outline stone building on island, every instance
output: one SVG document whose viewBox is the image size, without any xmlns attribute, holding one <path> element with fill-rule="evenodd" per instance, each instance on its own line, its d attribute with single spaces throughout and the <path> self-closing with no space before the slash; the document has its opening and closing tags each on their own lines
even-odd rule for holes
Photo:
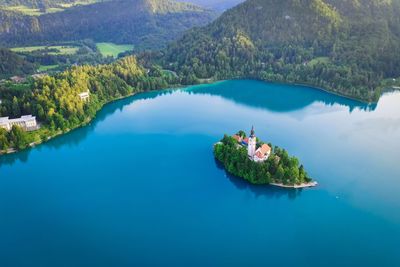
<svg viewBox="0 0 400 267">
<path fill-rule="evenodd" d="M 255 135 L 254 127 L 252 127 L 249 138 L 245 137 L 244 139 L 242 136 L 238 135 L 233 135 L 233 137 L 237 142 L 243 146 L 247 147 L 247 151 L 248 157 L 252 160 L 256 162 L 262 162 L 266 160 L 267 160 L 271 153 L 271 147 L 267 144 L 263 144 L 257 148 L 257 139 Z"/>
</svg>

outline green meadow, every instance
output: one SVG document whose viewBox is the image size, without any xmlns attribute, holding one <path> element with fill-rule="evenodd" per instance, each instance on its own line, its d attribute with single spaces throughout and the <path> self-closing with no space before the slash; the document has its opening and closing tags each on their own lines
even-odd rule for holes
<svg viewBox="0 0 400 267">
<path fill-rule="evenodd" d="M 46 13 L 51 13 L 63 11 L 65 9 L 59 8 L 48 8 L 47 7 L 46 12 L 44 12 L 37 8 L 31 8 L 26 6 L 20 5 L 19 6 L 1 7 L 5 10 L 22 13 L 22 14 L 32 16 L 39 16 Z"/>
<path fill-rule="evenodd" d="M 28 53 L 46 49 L 50 50 L 52 50 L 47 53 L 50 55 L 70 55 L 74 54 L 78 51 L 79 47 L 66 45 L 64 46 L 36 46 L 22 47 L 18 47 L 12 48 L 10 49 L 14 52 L 21 53 Z"/>
<path fill-rule="evenodd" d="M 25 15 L 32 16 L 39 16 L 47 13 L 51 13 L 60 12 L 72 7 L 80 5 L 88 5 L 94 3 L 99 2 L 99 0 L 88 0 L 84 1 L 78 1 L 70 3 L 61 3 L 56 6 L 58 7 L 48 7 L 44 9 L 35 8 L 23 5 L 7 6 L 2 6 L 1 9 L 21 13 Z"/>
<path fill-rule="evenodd" d="M 123 52 L 128 51 L 133 49 L 133 45 L 123 44 L 125 45 L 120 45 L 112 43 L 108 43 L 105 42 L 101 43 L 96 43 L 97 48 L 104 57 L 109 56 L 111 56 L 115 58 L 119 55 L 118 54 Z"/>
<path fill-rule="evenodd" d="M 39 72 L 44 72 L 55 69 L 59 67 L 59 65 L 40 65 L 38 69 Z"/>
</svg>

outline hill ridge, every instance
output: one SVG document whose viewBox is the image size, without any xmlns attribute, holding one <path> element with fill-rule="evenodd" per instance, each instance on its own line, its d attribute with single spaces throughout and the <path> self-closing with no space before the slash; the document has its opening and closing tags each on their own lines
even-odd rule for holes
<svg viewBox="0 0 400 267">
<path fill-rule="evenodd" d="M 191 27 L 204 25 L 214 19 L 215 13 L 191 4 L 180 3 L 170 0 L 117 0 L 100 2 L 92 4 L 73 7 L 61 12 L 44 14 L 40 16 L 28 16 L 9 11 L 0 10 L 0 43 L 7 46 L 40 44 L 87 39 L 93 39 L 99 42 L 103 41 L 119 43 L 127 43 L 146 48 L 157 48 L 165 46 L 167 42 L 172 40 Z"/>
<path fill-rule="evenodd" d="M 280 82 L 299 83 L 325 88 L 334 92 L 368 101 L 375 101 L 384 87 L 385 80 L 400 77 L 400 1 L 368 0 L 249 0 L 225 12 L 217 19 L 208 25 L 188 32 L 179 40 L 173 43 L 164 52 L 161 63 L 175 71 L 189 77 L 187 82 L 195 82 L 199 79 L 208 78 L 222 79 L 244 77 L 261 79 Z"/>
</svg>

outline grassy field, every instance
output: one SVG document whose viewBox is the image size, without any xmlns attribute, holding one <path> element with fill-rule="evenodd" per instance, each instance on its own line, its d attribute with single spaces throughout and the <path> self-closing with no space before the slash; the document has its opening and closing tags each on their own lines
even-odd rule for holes
<svg viewBox="0 0 400 267">
<path fill-rule="evenodd" d="M 57 12 L 65 10 L 61 8 L 50 8 L 46 9 L 46 12 L 43 12 L 39 10 L 41 9 L 32 8 L 25 6 L 21 5 L 19 6 L 15 6 L 5 7 L 1 7 L 5 10 L 7 10 L 21 13 L 26 15 L 33 16 L 39 16 L 45 13 L 52 13 Z"/>
<path fill-rule="evenodd" d="M 55 49 L 59 51 L 56 51 L 48 52 L 49 55 L 68 55 L 75 54 L 78 50 L 79 48 L 75 46 L 70 46 L 66 45 L 68 46 L 38 46 L 22 47 L 18 47 L 12 48 L 10 49 L 14 52 L 21 53 L 28 53 L 40 50 L 46 49 Z"/>
<path fill-rule="evenodd" d="M 78 1 L 71 3 L 61 4 L 56 7 L 47 8 L 44 12 L 38 8 L 34 8 L 22 5 L 14 6 L 5 6 L 1 7 L 2 9 L 21 13 L 25 15 L 34 16 L 39 16 L 48 13 L 53 13 L 63 11 L 69 8 L 79 5 L 88 5 L 94 3 L 99 2 L 99 0 L 91 0 L 89 1 Z"/>
<path fill-rule="evenodd" d="M 96 45 L 101 54 L 106 57 L 107 56 L 111 56 L 115 58 L 117 57 L 119 53 L 131 50 L 133 49 L 133 45 L 120 45 L 112 43 L 96 43 Z"/>
<path fill-rule="evenodd" d="M 88 1 L 77 1 L 72 3 L 68 3 L 60 4 L 59 6 L 65 9 L 79 5 L 87 5 L 99 2 L 102 0 L 89 0 L 91 1 L 86 0 Z"/>
<path fill-rule="evenodd" d="M 17 83 L 9 83 L 7 87 L 13 90 L 18 90 L 23 91 L 31 89 L 31 85 L 32 84 L 24 82 L 26 83 L 15 84 Z"/>
<path fill-rule="evenodd" d="M 56 68 L 60 66 L 58 65 L 40 65 L 40 67 L 38 69 L 39 72 L 45 72 Z"/>
</svg>

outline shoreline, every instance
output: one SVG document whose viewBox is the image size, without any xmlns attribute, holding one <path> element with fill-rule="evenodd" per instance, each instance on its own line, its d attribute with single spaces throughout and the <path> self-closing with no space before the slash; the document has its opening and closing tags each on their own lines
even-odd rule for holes
<svg viewBox="0 0 400 267">
<path fill-rule="evenodd" d="M 70 129 L 66 129 L 65 131 L 59 131 L 53 135 L 47 136 L 45 140 L 42 140 L 34 142 L 29 143 L 25 148 L 20 150 L 15 148 L 9 148 L 5 151 L 6 150 L 0 150 L 0 157 L 5 155 L 17 153 L 24 150 L 31 148 L 34 148 L 35 146 L 43 144 L 57 137 L 70 132 L 79 128 L 87 126 L 87 125 L 97 117 L 97 113 L 103 109 L 103 107 L 114 102 L 121 100 L 138 95 L 145 93 L 162 91 L 165 90 L 178 90 L 186 87 L 188 86 L 182 85 L 176 85 L 176 87 L 172 87 L 152 90 L 147 91 L 137 92 L 124 96 L 119 97 L 112 100 L 103 104 L 96 112 L 96 115 L 91 118 L 88 117 L 87 119 L 75 127 Z M 187 85 L 190 86 L 196 86 L 194 85 Z"/>
<path fill-rule="evenodd" d="M 57 132 L 53 135 L 47 136 L 45 140 L 42 140 L 34 142 L 29 143 L 25 148 L 20 150 L 15 148 L 9 148 L 5 151 L 6 150 L 0 150 L 0 156 L 16 153 L 30 148 L 33 148 L 38 145 L 43 144 L 57 137 L 70 132 L 79 128 L 84 127 L 97 117 L 97 113 L 101 110 L 102 110 L 104 106 L 119 100 L 134 96 L 140 93 L 144 93 L 145 92 L 140 92 L 138 93 L 133 93 L 126 96 L 120 97 L 119 97 L 108 102 L 103 104 L 96 112 L 96 114 L 94 117 L 90 118 L 89 117 L 84 121 L 75 127 L 70 129 L 66 129 L 65 131 L 61 131 L 61 130 Z M 152 90 L 155 91 L 159 91 L 157 90 Z"/>
<path fill-rule="evenodd" d="M 276 84 L 291 85 L 307 87 L 317 90 L 320 90 L 330 94 L 336 95 L 345 98 L 362 103 L 369 104 L 375 104 L 378 102 L 366 102 L 366 101 L 348 96 L 319 87 L 311 85 L 298 83 L 282 82 L 277 82 L 251 77 L 236 77 L 238 78 L 224 79 L 217 79 L 213 78 L 205 79 L 197 84 L 187 85 L 178 84 L 171 87 L 163 88 L 152 90 L 133 93 L 125 96 L 119 97 L 108 102 L 103 104 L 101 108 L 97 111 L 95 116 L 86 120 L 80 124 L 73 128 L 65 131 L 61 131 L 51 136 L 48 136 L 46 140 L 39 141 L 28 144 L 26 148 L 19 150 L 14 148 L 10 148 L 5 151 L 4 150 L 0 151 L 0 156 L 19 152 L 26 149 L 36 147 L 34 146 L 42 144 L 52 139 L 63 134 L 65 134 L 71 131 L 85 126 L 89 123 L 96 118 L 97 113 L 106 105 L 110 103 L 130 97 L 144 93 L 151 92 L 155 92 L 165 90 L 176 90 L 189 87 L 213 84 L 226 81 L 233 80 L 254 80 L 263 82 L 268 83 Z M 285 187 L 282 184 L 281 187 Z M 304 187 L 310 187 L 309 185 Z"/>
<path fill-rule="evenodd" d="M 215 147 L 218 145 L 225 146 L 224 142 L 222 140 L 213 144 L 213 152 L 215 160 L 222 166 L 226 173 L 238 178 L 252 185 L 269 186 L 267 185 L 274 186 L 289 189 L 298 189 L 316 187 L 319 183 L 308 177 L 309 182 L 303 182 L 299 184 L 284 184 L 281 182 L 260 181 L 260 179 L 268 177 L 268 173 L 270 175 L 270 179 L 266 179 L 275 181 L 274 175 L 268 169 L 266 175 L 257 175 L 257 179 L 253 179 L 246 176 L 249 172 L 244 174 L 240 172 L 248 170 L 248 168 L 241 167 L 239 168 L 228 170 L 224 161 L 220 159 L 219 155 L 216 151 Z M 236 139 L 234 139 L 238 142 L 236 145 L 231 145 L 236 147 L 236 149 L 228 145 L 233 150 L 238 150 L 243 147 L 238 143 L 243 142 Z M 221 155 L 225 158 L 230 157 L 230 154 L 235 153 L 233 152 L 227 155 Z M 232 163 L 233 165 L 237 165 L 237 161 Z M 261 164 L 263 163 L 256 162 L 255 165 Z M 250 160 L 254 162 L 251 158 Z M 232 140 L 234 140 L 232 136 Z M 274 154 L 278 156 L 280 155 Z M 247 160 L 249 160 L 247 156 Z"/>
<path fill-rule="evenodd" d="M 238 80 L 242 79 L 247 80 L 255 80 L 259 81 L 273 84 L 290 85 L 305 87 L 311 88 L 312 89 L 322 91 L 326 93 L 334 95 L 354 101 L 369 105 L 376 104 L 378 103 L 379 99 L 376 101 L 371 102 L 358 98 L 350 96 L 321 87 L 316 86 L 311 84 L 294 82 L 280 82 L 268 80 L 266 80 L 259 78 L 253 78 L 249 77 L 249 78 L 244 77 L 242 78 L 232 78 L 232 80 Z M 383 92 L 382 92 L 379 98 L 383 95 Z"/>
<path fill-rule="evenodd" d="M 311 182 L 299 184 L 291 185 L 285 185 L 281 183 L 271 183 L 268 185 L 270 185 L 283 188 L 299 189 L 306 188 L 316 187 L 319 184 L 315 181 L 311 181 Z"/>
</svg>

